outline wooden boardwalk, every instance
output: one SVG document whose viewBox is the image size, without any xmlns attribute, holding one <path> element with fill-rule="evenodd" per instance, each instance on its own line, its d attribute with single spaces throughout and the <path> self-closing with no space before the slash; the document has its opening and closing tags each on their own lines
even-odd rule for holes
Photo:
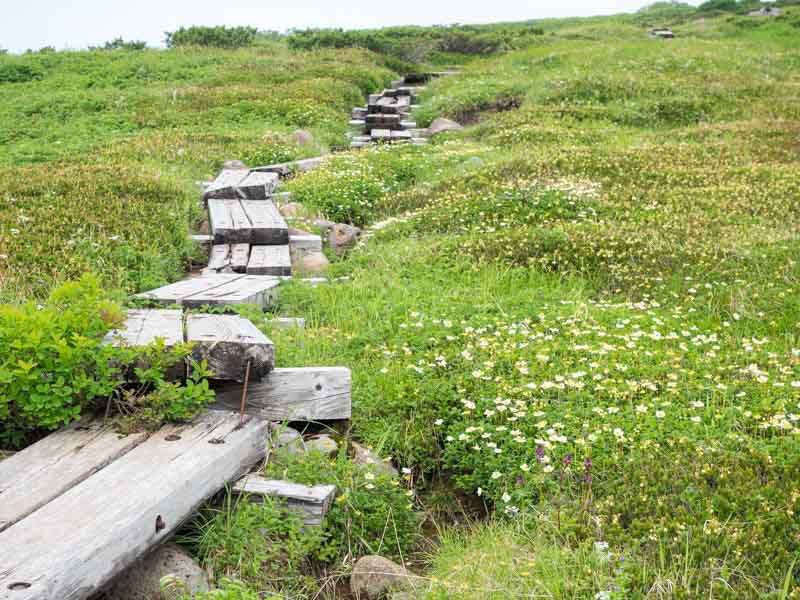
<svg viewBox="0 0 800 600">
<path fill-rule="evenodd" d="M 275 368 L 275 345 L 248 320 L 233 314 L 199 314 L 186 311 L 205 306 L 227 307 L 248 303 L 264 310 L 274 304 L 281 280 L 291 277 L 291 254 L 323 249 L 319 235 L 292 235 L 273 201 L 281 176 L 317 167 L 321 157 L 250 169 L 226 168 L 205 188 L 202 199 L 208 210 L 211 233 L 208 266 L 201 275 L 139 294 L 136 298 L 172 308 L 130 309 L 125 325 L 106 336 L 105 343 L 142 347 L 161 339 L 167 347 L 186 342 L 192 343 L 192 358 L 207 361 L 214 374 L 215 405 L 192 423 L 166 426 L 157 431 L 120 435 L 105 423 L 84 418 L 0 462 L 0 600 L 83 600 L 92 596 L 146 552 L 164 541 L 206 501 L 232 482 L 234 492 L 255 501 L 268 495 L 281 498 L 302 516 L 307 526 L 320 526 L 336 492 L 331 485 L 303 486 L 292 482 L 268 480 L 251 471 L 265 456 L 272 421 L 319 421 L 351 418 L 351 372 L 345 367 Z M 420 85 L 438 74 L 419 74 L 406 77 L 353 111 L 353 118 L 367 135 L 352 140 L 354 148 L 377 140 L 422 142 L 415 124 L 408 120 Z M 278 327 L 303 327 L 304 319 L 273 319 Z M 303 279 L 313 285 L 327 280 Z"/>
</svg>

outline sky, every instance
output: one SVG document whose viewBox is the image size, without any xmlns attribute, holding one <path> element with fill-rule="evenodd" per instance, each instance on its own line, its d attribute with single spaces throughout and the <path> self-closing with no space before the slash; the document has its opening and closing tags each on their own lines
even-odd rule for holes
<svg viewBox="0 0 800 600">
<path fill-rule="evenodd" d="M 58 49 L 77 49 L 98 45 L 119 36 L 127 40 L 143 40 L 152 46 L 163 46 L 164 32 L 192 25 L 248 25 L 263 29 L 283 31 L 292 28 L 323 27 L 363 28 L 407 24 L 481 23 L 554 17 L 599 15 L 633 11 L 650 2 L 643 0 L 316 0 L 0 0 L 0 47 L 15 53 L 50 45 Z"/>
</svg>

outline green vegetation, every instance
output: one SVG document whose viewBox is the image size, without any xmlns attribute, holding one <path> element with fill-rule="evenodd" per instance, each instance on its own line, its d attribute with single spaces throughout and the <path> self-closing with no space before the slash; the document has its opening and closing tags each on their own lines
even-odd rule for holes
<svg viewBox="0 0 800 600">
<path fill-rule="evenodd" d="M 183 27 L 173 32 L 166 32 L 166 45 L 170 48 L 185 46 L 191 46 L 225 48 L 239 48 L 253 45 L 256 39 L 257 29 L 253 27 L 234 27 L 218 26 L 214 27 L 196 26 Z"/>
<path fill-rule="evenodd" d="M 339 154 L 287 184 L 308 213 L 381 227 L 330 270 L 348 279 L 325 286 L 284 285 L 276 313 L 307 318 L 306 331 L 272 329 L 270 315 L 247 314 L 274 339 L 281 366 L 343 364 L 353 369 L 353 435 L 406 469 L 402 482 L 375 475 L 341 457 L 289 457 L 266 466 L 268 475 L 339 486 L 339 499 L 319 537 L 301 538 L 281 506 L 225 507 L 200 526 L 199 553 L 218 578 L 235 577 L 216 598 L 250 598 L 253 590 L 336 597 L 335 588 L 307 579 L 319 566 L 328 582 L 346 574 L 350 559 L 371 551 L 409 560 L 421 529 L 412 508 L 425 513 L 442 546 L 424 557 L 432 597 L 490 598 L 537 594 L 563 598 L 787 598 L 799 595 L 800 502 L 800 190 L 798 81 L 800 8 L 784 3 L 780 18 L 752 18 L 733 12 L 699 14 L 679 4 L 658 3 L 634 15 L 479 28 L 480 34 L 530 31 L 498 50 L 457 57 L 463 73 L 429 84 L 414 119 L 424 125 L 442 114 L 472 126 L 422 147 L 406 146 Z M 322 149 L 343 142 L 348 108 L 398 74 L 382 65 L 417 59 L 401 48 L 341 49 L 379 43 L 380 32 L 297 32 L 287 42 L 325 50 L 294 50 L 262 37 L 249 49 L 104 52 L 0 57 L 2 85 L 28 93 L 0 99 L 0 118 L 10 125 L 0 162 L 10 181 L 0 203 L 0 287 L 8 298 L 43 298 L 56 283 L 92 268 L 116 293 L 176 277 L 191 254 L 182 239 L 198 215 L 191 180 L 211 175 L 225 157 L 255 162 L 305 155 L 288 137 L 294 127 L 310 127 Z M 95 86 L 108 90 L 124 72 L 130 74 L 121 108 L 91 108 Z M 448 519 L 457 501 L 486 506 L 489 521 L 455 528 Z M 417 29 L 395 40 L 433 39 L 430 61 L 449 61 L 448 51 L 437 45 L 443 29 Z M 676 40 L 648 39 L 647 27 L 673 26 Z M 19 119 L 42 97 L 41 119 Z M 267 524 L 275 536 L 265 541 L 256 532 Z"/>
<path fill-rule="evenodd" d="M 271 41 L 247 50 L 183 49 L 125 52 L 93 51 L 0 56 L 0 82 L 5 92 L 0 99 L 0 177 L 5 183 L 0 194 L 0 299 L 45 298 L 54 285 L 92 270 L 108 288 L 130 292 L 152 288 L 178 278 L 188 265 L 194 250 L 186 239 L 200 217 L 195 181 L 213 176 L 226 158 L 237 158 L 254 165 L 308 157 L 342 141 L 347 128 L 346 111 L 368 92 L 387 84 L 393 75 L 377 58 L 358 50 L 293 52 Z M 315 145 L 299 146 L 290 134 L 299 127 L 313 133 Z"/>
<path fill-rule="evenodd" d="M 165 422 L 178 422 L 195 416 L 214 399 L 206 378 L 210 375 L 205 365 L 193 363 L 192 372 L 185 384 L 167 381 L 165 375 L 169 369 L 184 362 L 190 350 L 185 344 L 167 350 L 162 342 L 144 348 L 130 348 L 104 343 L 105 336 L 123 321 L 121 307 L 111 301 L 94 278 L 85 275 L 80 281 L 65 284 L 54 290 L 44 304 L 0 305 L 0 444 L 4 447 L 20 447 L 33 440 L 42 432 L 56 429 L 80 418 L 82 414 L 100 402 L 106 403 L 109 414 L 118 415 L 121 429 L 156 427 Z"/>
</svg>

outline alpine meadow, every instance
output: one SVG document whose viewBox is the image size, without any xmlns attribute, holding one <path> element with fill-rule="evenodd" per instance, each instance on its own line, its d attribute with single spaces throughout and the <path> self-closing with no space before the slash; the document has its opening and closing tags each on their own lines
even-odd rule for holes
<svg viewBox="0 0 800 600">
<path fill-rule="evenodd" d="M 711 0 L 699 6 L 660 1 L 631 14 L 475 25 L 393 27 L 371 30 L 309 29 L 278 33 L 251 27 L 191 27 L 168 33 L 164 50 L 118 39 L 89 50 L 0 54 L 0 468 L 75 422 L 99 420 L 119 435 L 151 437 L 216 413 L 229 384 L 237 420 L 261 390 L 248 358 L 245 377 L 223 385 L 209 349 L 200 353 L 188 334 L 192 315 L 238 316 L 274 347 L 273 379 L 303 369 L 340 368 L 347 371 L 352 416 L 269 417 L 270 439 L 248 477 L 314 488 L 285 502 L 280 493 L 242 502 L 232 472 L 181 516 L 172 540 L 206 578 L 198 589 L 171 575 L 160 579 L 161 598 L 211 600 L 282 598 L 800 599 L 800 3 Z M 276 281 L 269 305 L 165 302 L 180 307 L 178 344 L 114 345 L 108 340 L 134 312 L 154 309 L 147 292 L 184 279 L 201 282 L 220 239 L 210 194 L 234 160 L 261 174 L 280 171 L 280 185 L 267 195 L 286 220 L 293 272 Z M 324 240 L 319 271 L 295 252 L 297 236 Z M 315 526 L 295 506 L 324 491 L 328 495 Z M 105 577 L 94 598 L 131 599 Z M 4 529 L 0 509 L 0 542 L 62 497 Z M 382 110 L 408 93 L 408 116 Z M 314 168 L 279 167 L 273 165 L 317 157 Z M 0 599 L 46 597 L 6 595 L 0 549 Z M 400 135 L 375 133 L 395 121 Z M 354 232 L 349 244 L 337 242 L 337 232 Z M 135 454 L 131 451 L 86 482 Z"/>
</svg>

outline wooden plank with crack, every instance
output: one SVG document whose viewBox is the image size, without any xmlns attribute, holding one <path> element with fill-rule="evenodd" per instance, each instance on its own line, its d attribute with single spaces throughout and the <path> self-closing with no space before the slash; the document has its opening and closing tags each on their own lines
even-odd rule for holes
<svg viewBox="0 0 800 600">
<path fill-rule="evenodd" d="M 267 479 L 258 474 L 253 473 L 245 476 L 235 483 L 232 487 L 232 492 L 245 496 L 250 502 L 260 502 L 265 497 L 278 497 L 286 503 L 287 508 L 300 516 L 306 526 L 321 526 L 325 516 L 330 508 L 336 493 L 336 487 L 328 484 L 309 486 L 288 481 Z"/>
<path fill-rule="evenodd" d="M 253 244 L 266 245 L 278 245 L 287 244 L 289 240 L 288 225 L 273 202 L 269 200 L 245 200 L 240 203 L 250 223 L 251 233 L 250 240 Z"/>
<path fill-rule="evenodd" d="M 238 244 L 231 245 L 230 262 L 230 266 L 233 271 L 238 273 L 242 273 L 246 271 L 247 264 L 249 260 L 250 249 L 250 245 L 246 243 L 242 243 Z"/>
<path fill-rule="evenodd" d="M 351 415 L 351 371 L 344 367 L 307 367 L 305 368 L 275 368 L 263 381 L 248 385 L 247 404 L 247 412 L 263 418 L 276 421 L 315 421 L 349 419 Z M 216 401 L 214 407 L 219 409 L 238 410 L 241 402 L 242 384 L 226 383 L 215 387 Z"/>
<path fill-rule="evenodd" d="M 275 190 L 278 186 L 279 181 L 279 177 L 278 173 L 253 171 L 248 174 L 236 187 L 240 193 L 241 197 L 254 200 L 266 200 Z"/>
<path fill-rule="evenodd" d="M 0 533 L 0 600 L 84 600 L 92 595 L 151 548 L 163 542 L 208 498 L 239 477 L 264 456 L 269 422 L 251 417 L 241 424 L 238 414 L 211 410 L 194 422 L 186 425 L 165 427 L 103 469 L 49 502 L 27 517 Z"/>
<path fill-rule="evenodd" d="M 187 279 L 136 295 L 137 298 L 149 300 L 165 305 L 175 304 L 184 306 L 197 307 L 206 304 L 210 306 L 229 306 L 237 304 L 252 304 L 264 309 L 271 305 L 275 300 L 280 280 L 276 278 L 252 276 L 237 274 L 221 274 L 213 273 L 205 276 Z"/>
<path fill-rule="evenodd" d="M 242 197 L 237 189 L 239 184 L 249 175 L 247 169 L 223 169 L 209 186 L 205 190 L 203 196 L 204 200 L 216 198 L 238 198 Z"/>
<path fill-rule="evenodd" d="M 248 361 L 250 365 L 249 377 L 251 381 L 260 381 L 274 366 L 275 351 L 273 343 L 249 320 L 236 315 L 198 314 L 189 314 L 186 323 L 186 341 L 193 343 L 192 356 L 197 361 L 206 360 L 215 378 L 240 382 L 244 380 Z"/>
<path fill-rule="evenodd" d="M 291 275 L 291 258 L 288 244 L 284 245 L 255 245 L 251 247 L 250 259 L 247 268 L 247 273 L 253 275 L 286 276 Z"/>
<path fill-rule="evenodd" d="M 212 270 L 219 271 L 229 266 L 231 259 L 231 246 L 227 244 L 216 244 L 212 246 L 209 256 L 209 260 L 207 268 Z"/>
<path fill-rule="evenodd" d="M 152 343 L 159 339 L 163 339 L 167 348 L 184 342 L 183 331 L 183 316 L 181 310 L 159 309 L 128 309 L 125 324 L 119 329 L 110 331 L 104 338 L 105 343 L 120 344 L 131 346 L 144 346 Z"/>
<path fill-rule="evenodd" d="M 100 470 L 147 439 L 148 433 L 141 432 L 126 436 L 116 433 L 111 426 L 83 419 L 51 434 L 0 463 L 0 532 L 8 528 Z"/>
</svg>

